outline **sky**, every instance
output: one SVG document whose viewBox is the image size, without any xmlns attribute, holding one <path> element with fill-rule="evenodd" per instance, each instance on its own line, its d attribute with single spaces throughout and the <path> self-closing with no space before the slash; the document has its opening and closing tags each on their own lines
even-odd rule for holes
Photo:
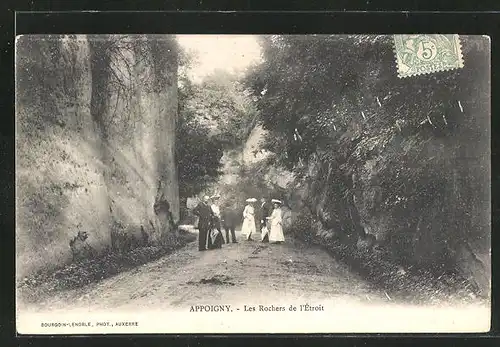
<svg viewBox="0 0 500 347">
<path fill-rule="evenodd" d="M 182 48 L 195 54 L 197 58 L 190 70 L 188 74 L 193 81 L 198 82 L 215 69 L 221 69 L 230 72 L 242 72 L 246 68 L 260 61 L 261 57 L 261 51 L 256 36 L 252 35 L 177 35 L 178 41 Z"/>
</svg>

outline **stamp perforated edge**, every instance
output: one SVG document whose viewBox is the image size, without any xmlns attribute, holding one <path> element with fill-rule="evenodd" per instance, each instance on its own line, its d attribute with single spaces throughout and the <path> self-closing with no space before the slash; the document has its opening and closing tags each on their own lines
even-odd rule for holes
<svg viewBox="0 0 500 347">
<path fill-rule="evenodd" d="M 453 34 L 458 46 L 458 54 L 459 66 L 440 69 L 435 71 L 419 72 L 412 73 L 408 74 L 402 74 L 399 67 L 397 52 L 397 48 L 396 37 L 402 34 L 394 34 L 393 37 L 393 51 L 395 56 L 395 60 L 398 76 L 398 78 L 404 78 L 417 76 L 430 74 L 449 71 L 456 70 L 464 67 L 464 62 L 463 58 L 462 47 L 460 39 L 460 35 L 456 34 Z"/>
</svg>

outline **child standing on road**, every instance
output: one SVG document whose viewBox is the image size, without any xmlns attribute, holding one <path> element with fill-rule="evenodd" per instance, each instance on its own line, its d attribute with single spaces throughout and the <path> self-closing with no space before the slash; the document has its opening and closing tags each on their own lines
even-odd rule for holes
<svg viewBox="0 0 500 347">
<path fill-rule="evenodd" d="M 255 218 L 254 217 L 255 211 L 253 205 L 257 200 L 254 198 L 250 198 L 245 201 L 248 203 L 245 208 L 243 212 L 243 219 L 242 234 L 246 235 L 246 239 L 250 241 L 252 240 L 251 235 L 256 232 Z"/>
</svg>

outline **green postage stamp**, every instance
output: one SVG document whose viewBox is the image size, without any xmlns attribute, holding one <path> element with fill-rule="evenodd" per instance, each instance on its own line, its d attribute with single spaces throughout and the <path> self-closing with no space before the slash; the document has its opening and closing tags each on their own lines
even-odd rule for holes
<svg viewBox="0 0 500 347">
<path fill-rule="evenodd" d="M 411 35 L 394 35 L 395 50 L 398 72 L 398 77 L 402 78 L 417 75 L 462 68 L 464 67 L 459 36 L 457 35 L 427 34 L 415 34 Z"/>
</svg>

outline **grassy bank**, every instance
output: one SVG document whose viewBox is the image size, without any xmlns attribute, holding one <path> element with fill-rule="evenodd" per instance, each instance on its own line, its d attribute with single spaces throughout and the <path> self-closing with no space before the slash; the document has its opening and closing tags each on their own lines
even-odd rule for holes
<svg viewBox="0 0 500 347">
<path fill-rule="evenodd" d="M 54 292 L 79 288 L 89 284 L 94 283 L 117 274 L 158 259 L 179 249 L 196 240 L 196 235 L 188 232 L 180 232 L 178 237 L 175 241 L 168 245 L 151 245 L 134 249 L 128 252 L 121 253 L 108 250 L 94 258 L 72 263 L 51 271 L 41 271 L 30 276 L 19 280 L 17 285 L 18 291 L 18 298 L 25 303 L 35 303 Z"/>
<path fill-rule="evenodd" d="M 389 300 L 399 302 L 415 304 L 478 303 L 478 302 L 488 304 L 489 298 L 479 296 L 477 290 L 471 285 L 469 281 L 455 272 L 447 272 L 440 269 L 439 265 L 433 268 L 416 266 L 405 268 L 390 259 L 382 253 L 361 251 L 356 248 L 345 245 L 336 240 L 326 240 L 322 238 L 303 233 L 295 236 L 301 242 L 317 245 L 327 250 L 333 258 L 345 264 L 354 272 L 360 275 L 375 288 L 384 291 Z"/>
</svg>

